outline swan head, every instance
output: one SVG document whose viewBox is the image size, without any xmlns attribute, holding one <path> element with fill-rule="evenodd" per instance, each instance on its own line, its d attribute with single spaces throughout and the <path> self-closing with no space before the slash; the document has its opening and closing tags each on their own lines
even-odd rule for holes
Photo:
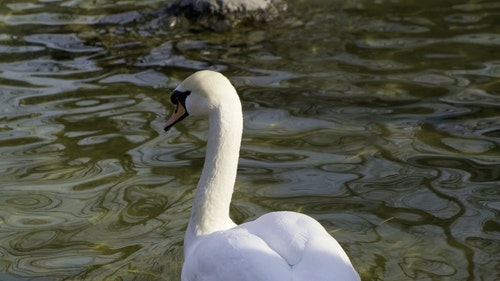
<svg viewBox="0 0 500 281">
<path fill-rule="evenodd" d="M 180 121 L 189 116 L 208 116 L 214 109 L 229 101 L 234 102 L 235 97 L 239 101 L 236 91 L 228 79 L 223 75 L 217 72 L 208 70 L 203 70 L 195 73 L 183 80 L 174 90 L 171 95 L 170 100 L 176 107 L 173 113 L 164 125 L 164 130 L 167 131 Z"/>
</svg>

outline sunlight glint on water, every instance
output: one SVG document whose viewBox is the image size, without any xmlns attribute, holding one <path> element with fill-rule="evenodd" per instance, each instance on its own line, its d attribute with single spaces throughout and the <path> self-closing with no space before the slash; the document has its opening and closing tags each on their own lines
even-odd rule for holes
<svg viewBox="0 0 500 281">
<path fill-rule="evenodd" d="M 496 22 L 500 7 L 495 1 L 299 1 L 289 0 L 289 14 L 283 22 L 237 29 L 223 34 L 157 26 L 153 18 L 141 18 L 140 13 L 160 5 L 162 1 L 73 1 L 5 1 L 0 4 L 0 174 L 0 280 L 180 280 L 183 236 L 203 159 L 207 123 L 193 118 L 165 135 L 161 128 L 172 107 L 167 96 L 177 83 L 195 70 L 206 68 L 222 71 L 233 81 L 244 104 L 245 125 L 238 178 L 231 211 L 238 224 L 272 210 L 300 211 L 317 218 L 344 247 L 364 280 L 494 280 L 498 275 L 500 240 L 499 204 L 500 72 L 500 39 Z"/>
</svg>

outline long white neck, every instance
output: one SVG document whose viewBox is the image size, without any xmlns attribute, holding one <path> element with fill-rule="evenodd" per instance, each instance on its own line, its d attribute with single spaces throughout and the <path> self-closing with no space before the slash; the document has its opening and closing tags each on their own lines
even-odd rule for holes
<svg viewBox="0 0 500 281">
<path fill-rule="evenodd" d="M 236 226 L 229 216 L 229 210 L 236 177 L 243 126 L 243 122 L 241 105 L 235 93 L 235 99 L 230 98 L 224 103 L 213 109 L 209 116 L 209 132 L 205 160 L 202 173 L 196 191 L 191 216 L 185 238 L 185 249 L 188 250 L 198 237 L 209 234 L 213 232 L 230 228 Z"/>
</svg>

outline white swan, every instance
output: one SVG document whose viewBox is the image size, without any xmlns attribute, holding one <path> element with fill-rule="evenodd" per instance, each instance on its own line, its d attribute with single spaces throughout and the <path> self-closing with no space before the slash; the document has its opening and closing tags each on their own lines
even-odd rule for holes
<svg viewBox="0 0 500 281">
<path fill-rule="evenodd" d="M 181 281 L 324 281 L 343 281 L 360 280 L 347 255 L 335 239 L 314 219 L 303 214 L 292 212 L 274 212 L 265 214 L 253 221 L 237 225 L 229 218 L 229 209 L 236 176 L 243 125 L 241 104 L 236 91 L 227 78 L 219 73 L 211 71 L 199 71 L 185 79 L 172 93 L 171 100 L 177 107 L 165 125 L 165 131 L 169 130 L 172 126 L 189 115 L 207 116 L 209 123 L 209 132 L 205 162 L 196 192 L 184 243 L 185 260 L 182 271 Z"/>
</svg>

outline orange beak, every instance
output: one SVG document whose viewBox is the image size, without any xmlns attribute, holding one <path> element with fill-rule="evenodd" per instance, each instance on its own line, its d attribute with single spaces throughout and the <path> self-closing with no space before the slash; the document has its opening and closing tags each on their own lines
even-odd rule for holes
<svg viewBox="0 0 500 281">
<path fill-rule="evenodd" d="M 174 112 L 171 116 L 166 122 L 164 127 L 164 131 L 167 131 L 177 123 L 182 120 L 189 115 L 185 107 L 181 102 L 177 102 L 176 108 Z"/>
</svg>

